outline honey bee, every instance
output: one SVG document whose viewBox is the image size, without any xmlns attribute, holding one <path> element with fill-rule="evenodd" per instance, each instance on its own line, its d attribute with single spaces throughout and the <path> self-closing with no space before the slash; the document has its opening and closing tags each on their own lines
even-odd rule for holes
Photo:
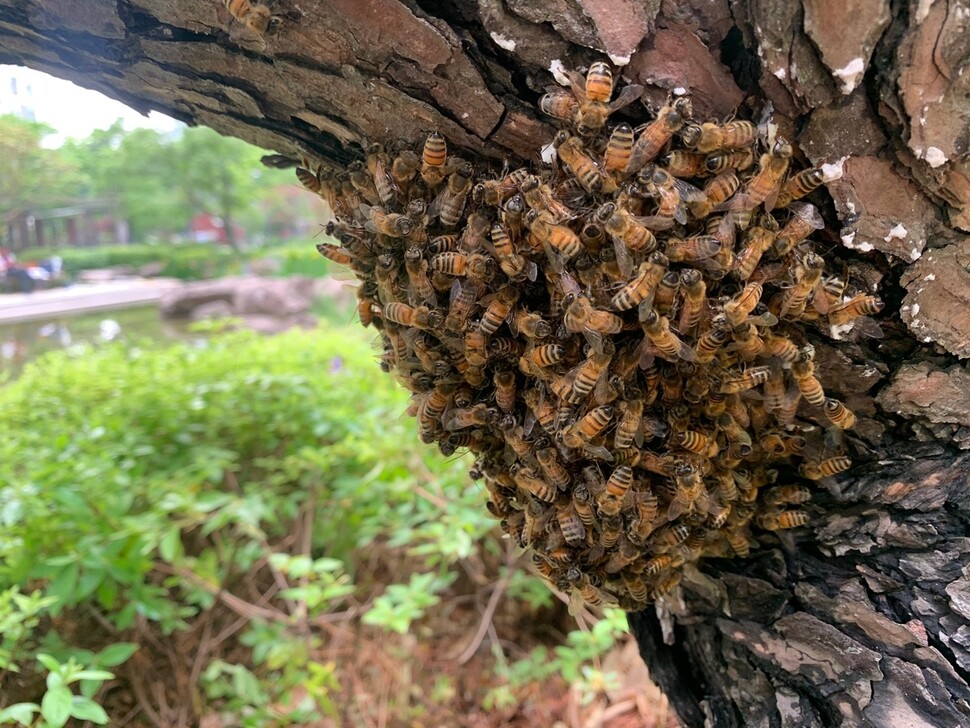
<svg viewBox="0 0 970 728">
<path fill-rule="evenodd" d="M 760 301 L 763 291 L 762 283 L 754 282 L 747 284 L 743 290 L 736 296 L 725 303 L 723 307 L 723 312 L 728 322 L 733 326 L 738 326 L 745 322 Z"/>
<path fill-rule="evenodd" d="M 812 497 L 811 491 L 802 486 L 791 485 L 775 486 L 765 492 L 765 503 L 776 506 L 788 504 L 802 504 L 810 501 Z"/>
<path fill-rule="evenodd" d="M 692 105 L 687 97 L 679 97 L 661 108 L 656 119 L 645 126 L 635 141 L 627 169 L 628 173 L 636 173 L 657 157 L 672 138 L 692 115 Z"/>
<path fill-rule="evenodd" d="M 444 324 L 446 330 L 453 333 L 458 333 L 464 329 L 468 319 L 476 305 L 483 289 L 482 282 L 470 278 L 463 281 L 456 279 L 450 289 L 449 308 Z M 484 332 L 476 332 L 481 334 L 482 347 L 484 348 L 485 342 Z"/>
<path fill-rule="evenodd" d="M 707 182 L 702 191 L 705 199 L 692 201 L 688 205 L 689 210 L 696 219 L 704 219 L 711 213 L 713 209 L 726 201 L 736 192 L 740 185 L 739 179 L 735 171 L 728 171 L 721 172 Z M 673 170 L 668 167 L 671 174 L 676 174 Z"/>
<path fill-rule="evenodd" d="M 552 328 L 549 323 L 542 319 L 540 315 L 518 307 L 513 313 L 510 323 L 510 327 L 513 332 L 526 338 L 531 340 L 548 338 L 552 333 Z"/>
<path fill-rule="evenodd" d="M 593 308 L 586 296 L 569 293 L 563 300 L 564 308 L 563 323 L 567 331 L 574 333 L 583 333 L 594 350 L 602 351 L 603 346 L 602 335 L 619 333 L 622 329 L 623 323 L 622 319 L 612 313 Z"/>
<path fill-rule="evenodd" d="M 496 403 L 503 412 L 509 413 L 515 408 L 516 402 L 516 375 L 511 369 L 497 369 L 493 376 L 493 382 L 495 389 L 495 395 Z"/>
<path fill-rule="evenodd" d="M 350 266 L 356 260 L 350 251 L 345 248 L 340 247 L 330 244 L 320 243 L 316 245 L 317 251 L 324 257 L 334 263 L 341 265 Z"/>
<path fill-rule="evenodd" d="M 683 523 L 670 523 L 655 531 L 650 540 L 650 544 L 653 551 L 659 554 L 664 554 L 668 553 L 685 541 L 690 536 L 690 527 Z"/>
<path fill-rule="evenodd" d="M 780 316 L 799 317 L 804 310 L 807 301 L 821 279 L 824 268 L 824 261 L 820 256 L 810 253 L 796 266 L 794 284 L 781 295 L 776 314 Z"/>
<path fill-rule="evenodd" d="M 799 468 L 799 473 L 808 480 L 820 480 L 824 478 L 833 476 L 850 468 L 852 463 L 850 458 L 846 456 L 834 456 L 818 462 L 808 461 L 802 464 Z"/>
<path fill-rule="evenodd" d="M 732 336 L 736 350 L 744 362 L 750 362 L 762 354 L 765 348 L 764 342 L 758 334 L 757 330 L 751 323 L 745 322 L 734 327 Z"/>
<path fill-rule="evenodd" d="M 671 332 L 668 319 L 659 315 L 654 311 L 650 311 L 643 317 L 642 326 L 645 334 L 663 359 L 673 362 L 683 360 L 691 362 L 696 360 L 696 355 L 689 345 L 679 339 L 676 335 Z"/>
<path fill-rule="evenodd" d="M 594 408 L 562 433 L 563 444 L 571 448 L 581 448 L 599 436 L 611 424 L 615 409 L 609 405 L 602 405 Z"/>
<path fill-rule="evenodd" d="M 671 444 L 685 450 L 709 457 L 713 457 L 717 451 L 716 441 L 711 437 L 703 433 L 693 430 L 686 429 L 675 433 L 671 440 Z"/>
<path fill-rule="evenodd" d="M 547 367 L 556 365 L 566 357 L 566 349 L 562 345 L 556 344 L 544 344 L 533 347 L 526 355 L 531 359 L 532 363 L 539 367 Z"/>
<path fill-rule="evenodd" d="M 791 250 L 815 230 L 824 229 L 824 222 L 816 207 L 808 203 L 793 203 L 791 209 L 793 214 L 784 227 L 779 231 L 772 247 L 772 252 L 775 257 L 782 258 L 788 254 Z"/>
<path fill-rule="evenodd" d="M 409 292 L 409 302 L 413 305 L 434 305 L 437 300 L 435 292 L 428 275 L 429 263 L 423 256 L 420 247 L 412 246 L 405 254 L 405 265 L 409 280 L 410 287 Z"/>
<path fill-rule="evenodd" d="M 571 480 L 569 473 L 558 459 L 555 448 L 548 447 L 536 450 L 535 456 L 543 473 L 550 484 L 563 491 L 567 490 Z"/>
<path fill-rule="evenodd" d="M 665 253 L 671 262 L 697 262 L 713 257 L 719 253 L 721 246 L 721 242 L 717 237 L 706 235 L 698 235 L 682 239 L 671 237 L 666 240 Z"/>
<path fill-rule="evenodd" d="M 576 513 L 586 528 L 592 528 L 596 523 L 596 518 L 592 503 L 592 497 L 586 485 L 582 483 L 575 485 L 572 494 L 572 503 Z"/>
<path fill-rule="evenodd" d="M 359 209 L 365 218 L 364 227 L 368 230 L 395 238 L 402 238 L 407 236 L 414 230 L 414 222 L 405 215 L 397 213 L 387 213 L 382 207 L 360 204 Z"/>
<path fill-rule="evenodd" d="M 754 163 L 754 151 L 750 148 L 713 153 L 708 155 L 705 164 L 707 171 L 712 174 L 720 174 L 730 172 L 740 172 L 749 169 Z"/>
<path fill-rule="evenodd" d="M 466 163 L 458 170 L 449 175 L 447 184 L 433 202 L 429 211 L 430 217 L 439 217 L 442 226 L 446 228 L 454 227 L 460 221 L 471 186 L 473 171 L 472 165 Z"/>
<path fill-rule="evenodd" d="M 512 208 L 524 213 L 525 207 L 518 208 L 521 202 L 533 210 L 537 211 L 544 221 L 553 224 L 563 223 L 575 217 L 575 213 L 566 205 L 555 197 L 548 185 L 542 183 L 535 175 L 528 175 L 519 185 L 521 196 L 513 196 L 507 201 L 504 209 L 508 210 Z"/>
<path fill-rule="evenodd" d="M 611 345 L 601 353 L 593 351 L 589 356 L 567 375 L 572 381 L 571 389 L 566 399 L 572 403 L 579 403 L 588 396 L 607 371 L 614 352 Z"/>
<path fill-rule="evenodd" d="M 610 556 L 606 563 L 602 568 L 608 574 L 614 574 L 618 573 L 639 559 L 642 554 L 642 550 L 640 546 L 633 543 L 628 539 L 621 536 L 617 548 Z"/>
<path fill-rule="evenodd" d="M 609 139 L 604 153 L 603 168 L 604 172 L 611 176 L 614 181 L 618 181 L 625 173 L 629 164 L 632 153 L 634 138 L 633 128 L 628 124 L 622 123 L 615 127 Z"/>
<path fill-rule="evenodd" d="M 509 472 L 516 484 L 526 492 L 529 493 L 539 500 L 547 503 L 551 503 L 557 498 L 557 491 L 555 487 L 538 476 L 536 472 L 531 468 L 523 466 L 519 463 L 515 463 L 510 467 Z"/>
<path fill-rule="evenodd" d="M 542 392 L 534 387 L 525 391 L 523 396 L 527 406 L 542 429 L 551 435 L 555 435 L 558 431 L 555 426 L 555 422 L 557 414 L 556 408 L 548 398 L 544 397 Z"/>
<path fill-rule="evenodd" d="M 790 339 L 767 332 L 763 336 L 767 353 L 771 356 L 779 358 L 784 363 L 790 365 L 797 361 L 801 355 L 801 351 Z"/>
<path fill-rule="evenodd" d="M 586 539 L 586 525 L 581 518 L 572 504 L 566 503 L 557 507 L 557 520 L 564 538 L 569 545 L 574 546 L 582 545 Z"/>
<path fill-rule="evenodd" d="M 490 256 L 479 254 L 466 254 L 455 252 L 440 253 L 433 257 L 430 262 L 431 269 L 452 276 L 467 277 L 482 281 L 489 281 L 494 275 L 494 261 Z"/>
<path fill-rule="evenodd" d="M 817 189 L 824 182 L 824 174 L 821 168 L 810 168 L 801 171 L 792 176 L 787 180 L 780 193 L 776 203 L 778 207 L 788 207 L 791 202 L 802 198 Z"/>
<path fill-rule="evenodd" d="M 695 347 L 695 361 L 699 364 L 709 364 L 721 349 L 727 342 L 730 336 L 730 329 L 725 325 L 721 324 L 717 324 L 699 338 Z"/>
<path fill-rule="evenodd" d="M 673 176 L 681 178 L 707 176 L 706 155 L 701 153 L 682 150 L 673 150 L 662 159 L 663 166 Z"/>
<path fill-rule="evenodd" d="M 420 173 L 422 178 L 429 188 L 436 189 L 444 180 L 445 176 L 448 172 L 447 161 L 447 144 L 443 136 L 439 132 L 435 131 L 428 136 L 423 148 Z"/>
<path fill-rule="evenodd" d="M 417 414 L 421 440 L 427 443 L 433 442 L 441 426 L 441 418 L 452 399 L 454 388 L 446 385 L 440 385 L 423 396 Z"/>
<path fill-rule="evenodd" d="M 814 405 L 820 406 L 824 404 L 826 398 L 822 386 L 814 374 L 814 368 L 812 357 L 808 352 L 804 352 L 799 360 L 792 365 L 792 376 L 802 396 L 809 402 Z"/>
<path fill-rule="evenodd" d="M 739 529 L 728 529 L 724 535 L 730 547 L 736 556 L 743 558 L 747 558 L 750 554 L 750 548 L 751 544 L 748 535 L 743 531 Z"/>
<path fill-rule="evenodd" d="M 652 303 L 653 308 L 661 315 L 666 315 L 670 313 L 677 299 L 680 283 L 680 275 L 675 271 L 666 271 L 662 277 L 657 287 Z"/>
<path fill-rule="evenodd" d="M 720 392 L 726 394 L 734 394 L 751 389 L 764 383 L 768 380 L 771 370 L 769 366 L 758 366 L 756 367 L 750 367 L 741 374 L 737 376 L 728 377 L 722 380 L 720 388 Z"/>
<path fill-rule="evenodd" d="M 701 124 L 694 147 L 700 152 L 709 153 L 721 150 L 734 149 L 752 146 L 757 139 L 758 133 L 756 125 L 749 121 L 737 120 L 721 125 L 709 122 Z"/>
<path fill-rule="evenodd" d="M 838 400 L 826 398 L 823 407 L 825 415 L 834 426 L 842 430 L 854 428 L 856 422 L 856 417 L 854 413 Z"/>
<path fill-rule="evenodd" d="M 761 157 L 758 171 L 747 183 L 742 194 L 744 201 L 743 209 L 749 211 L 753 210 L 763 203 L 767 211 L 771 211 L 775 205 L 781 182 L 788 169 L 793 151 L 791 145 L 783 139 L 777 138 L 771 150 Z"/>
<path fill-rule="evenodd" d="M 618 515 L 622 506 L 625 497 L 633 481 L 632 467 L 626 466 L 620 466 L 615 469 L 606 483 L 605 491 L 598 501 L 597 509 L 601 516 L 612 517 Z"/>
<path fill-rule="evenodd" d="M 638 85 L 628 85 L 620 93 L 616 99 L 611 102 L 614 84 L 613 77 L 608 65 L 602 62 L 596 62 L 591 65 L 585 78 L 574 72 L 567 72 L 570 88 L 575 97 L 576 103 L 571 117 L 565 116 L 570 105 L 561 99 L 548 98 L 558 96 L 561 92 L 546 95 L 540 101 L 540 107 L 544 112 L 561 119 L 574 122 L 577 130 L 583 136 L 595 134 L 603 127 L 609 115 L 637 100 L 644 89 Z"/>
<path fill-rule="evenodd" d="M 537 277 L 537 265 L 520 254 L 515 253 L 512 242 L 507 230 L 500 224 L 496 223 L 491 230 L 490 236 L 501 270 L 514 282 L 521 282 L 527 279 L 535 281 Z"/>
<path fill-rule="evenodd" d="M 498 329 L 509 317 L 520 296 L 520 291 L 510 286 L 506 286 L 498 291 L 488 305 L 482 317 L 480 325 L 482 332 L 489 336 L 493 335 Z"/>
<path fill-rule="evenodd" d="M 364 163 L 357 161 L 352 163 L 348 167 L 350 182 L 358 193 L 371 205 L 379 205 L 381 201 L 374 183 L 373 177 L 364 169 Z"/>
<path fill-rule="evenodd" d="M 658 198 L 658 206 L 654 215 L 639 220 L 641 224 L 653 230 L 666 230 L 673 226 L 675 221 L 682 224 L 687 223 L 687 210 L 686 203 L 703 201 L 705 197 L 701 190 L 672 176 L 661 167 L 652 166 L 642 169 L 638 174 L 638 180 L 645 195 Z"/>
<path fill-rule="evenodd" d="M 603 222 L 606 232 L 610 235 L 614 242 L 617 263 L 620 271 L 624 276 L 628 276 L 632 273 L 634 263 L 630 253 L 645 254 L 652 252 L 657 246 L 657 241 L 653 233 L 647 228 L 639 223 L 637 218 L 624 209 L 617 206 L 613 203 L 606 203 L 597 210 L 596 219 Z"/>
<path fill-rule="evenodd" d="M 731 272 L 742 282 L 749 280 L 765 254 L 771 248 L 776 238 L 772 232 L 760 226 L 756 226 L 749 229 L 745 237 L 746 247 L 737 255 Z"/>
<path fill-rule="evenodd" d="M 417 154 L 410 150 L 403 150 L 392 161 L 390 173 L 395 187 L 403 194 L 407 193 L 411 184 L 422 167 L 422 160 Z"/>
<path fill-rule="evenodd" d="M 830 325 L 841 326 L 849 323 L 860 317 L 876 314 L 883 310 L 885 305 L 883 301 L 873 296 L 861 294 L 828 310 L 828 321 Z"/>
<path fill-rule="evenodd" d="M 621 311 L 628 310 L 646 302 L 646 306 L 650 306 L 659 285 L 667 272 L 667 257 L 655 251 L 650 256 L 648 260 L 641 264 L 635 277 L 611 298 L 611 306 L 614 310 Z"/>
<path fill-rule="evenodd" d="M 539 103 L 539 107 L 542 112 L 548 115 L 563 121 L 572 122 L 577 112 L 579 104 L 574 95 L 566 91 L 556 91 L 545 94 L 541 97 Z"/>
<path fill-rule="evenodd" d="M 636 516 L 627 532 L 628 539 L 635 544 L 643 544 L 657 526 L 657 520 L 660 506 L 657 496 L 650 490 L 640 490 L 636 495 L 634 502 Z"/>
<path fill-rule="evenodd" d="M 678 329 L 681 333 L 688 334 L 692 333 L 699 323 L 707 307 L 706 297 L 706 284 L 700 272 L 694 269 L 685 269 L 681 271 L 680 280 L 683 297 L 682 302 L 681 314 Z"/>
<path fill-rule="evenodd" d="M 496 208 L 500 207 L 507 199 L 518 192 L 519 186 L 530 174 L 527 168 L 519 168 L 499 179 L 483 181 L 475 186 L 472 191 L 472 196 L 474 200 Z"/>
<path fill-rule="evenodd" d="M 632 389 L 627 392 L 627 398 L 620 403 L 620 415 L 614 435 L 614 449 L 623 450 L 632 447 L 635 440 L 640 440 L 638 445 L 642 444 L 643 438 L 641 432 L 641 420 L 644 408 L 644 400 L 640 397 L 634 396 L 639 393 Z"/>
<path fill-rule="evenodd" d="M 806 524 L 810 518 L 807 512 L 799 510 L 764 513 L 758 517 L 757 522 L 760 527 L 766 530 L 774 531 L 795 528 Z"/>
<path fill-rule="evenodd" d="M 235 19 L 243 23 L 249 30 L 258 35 L 264 35 L 269 28 L 273 17 L 269 7 L 261 3 L 248 0 L 223 0 L 224 5 Z"/>
<path fill-rule="evenodd" d="M 423 329 L 433 329 L 442 325 L 444 318 L 440 311 L 423 306 L 413 307 L 397 302 L 391 302 L 382 307 L 380 314 L 384 319 L 405 326 L 411 326 Z"/>
<path fill-rule="evenodd" d="M 608 193 L 614 191 L 615 185 L 611 178 L 605 178 L 597 163 L 583 150 L 580 140 L 563 131 L 559 133 L 553 141 L 553 145 L 557 150 L 558 156 L 587 192 L 593 193 L 602 191 Z"/>
</svg>

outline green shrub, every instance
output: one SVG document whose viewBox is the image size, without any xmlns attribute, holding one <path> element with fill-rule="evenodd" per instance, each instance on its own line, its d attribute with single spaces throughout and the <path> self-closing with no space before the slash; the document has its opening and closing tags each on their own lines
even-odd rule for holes
<svg viewBox="0 0 970 728">
<path fill-rule="evenodd" d="M 275 583 L 277 592 L 259 604 L 245 603 L 247 622 L 237 641 L 250 651 L 241 665 L 238 647 L 231 655 L 213 656 L 198 678 L 203 699 L 244 717 L 241 726 L 305 724 L 334 713 L 338 685 L 332 663 L 319 661 L 321 637 L 306 628 L 338 610 L 356 609 L 365 624 L 402 634 L 443 600 L 465 560 L 480 562 L 492 547 L 495 522 L 485 514 L 482 491 L 467 480 L 468 457 L 447 460 L 418 443 L 414 420 L 403 415 L 409 395 L 379 371 L 368 332 L 324 327 L 314 333 L 293 332 L 267 339 L 243 332 L 213 339 L 206 347 L 109 346 L 52 353 L 27 366 L 19 379 L 0 388 L 0 589 L 0 712 L 11 721 L 56 723 L 70 712 L 99 720 L 95 679 L 130 656 L 134 647 L 124 641 L 137 621 L 165 634 L 184 629 L 244 584 Z M 18 671 L 37 672 L 40 654 L 58 689 L 55 696 L 18 695 L 4 703 L 3 676 Z M 574 675 L 589 655 L 610 645 L 609 633 L 594 644 L 580 641 L 558 653 L 554 664 Z M 108 631 L 96 645 L 61 627 L 94 612 Z M 368 553 L 396 553 L 390 575 L 371 573 Z M 518 575 L 508 585 L 525 603 L 542 599 Z M 291 535 L 304 532 L 311 523 L 307 550 Z M 529 668 L 512 665 L 505 674 L 518 680 Z M 66 686 L 81 679 L 79 696 Z"/>
<path fill-rule="evenodd" d="M 238 272 L 241 268 L 241 256 L 226 246 L 202 244 L 183 244 L 179 245 L 165 244 L 152 245 L 144 244 L 125 245 L 62 249 L 56 253 L 62 257 L 65 272 L 72 277 L 85 270 L 123 266 L 130 266 L 136 271 L 143 266 L 156 263 L 164 264 L 160 275 L 187 280 L 197 280 L 218 277 Z"/>
</svg>

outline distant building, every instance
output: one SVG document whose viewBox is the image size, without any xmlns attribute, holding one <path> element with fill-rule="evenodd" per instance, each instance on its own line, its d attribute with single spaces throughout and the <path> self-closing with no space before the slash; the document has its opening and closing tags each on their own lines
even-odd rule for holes
<svg viewBox="0 0 970 728">
<path fill-rule="evenodd" d="M 201 243 L 212 242 L 227 244 L 228 240 L 224 222 L 222 218 L 208 213 L 198 213 L 189 223 L 189 237 L 192 241 Z M 245 232 L 241 226 L 233 225 L 236 243 L 242 243 L 245 239 Z"/>
<path fill-rule="evenodd" d="M 33 92 L 29 69 L 13 66 L 0 66 L 0 115 L 12 114 L 28 121 L 36 121 Z"/>
<path fill-rule="evenodd" d="M 128 225 L 119 212 L 117 203 L 112 200 L 81 200 L 73 204 L 51 209 L 32 207 L 20 208 L 0 217 L 0 242 L 15 251 L 54 249 L 66 246 L 88 246 L 110 244 L 124 244 L 129 242 Z"/>
</svg>

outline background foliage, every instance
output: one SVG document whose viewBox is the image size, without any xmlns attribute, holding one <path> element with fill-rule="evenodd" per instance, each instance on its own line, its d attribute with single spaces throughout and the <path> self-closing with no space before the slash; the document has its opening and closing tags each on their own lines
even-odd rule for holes
<svg viewBox="0 0 970 728">
<path fill-rule="evenodd" d="M 196 665 L 193 675 L 181 676 L 200 710 L 232 714 L 241 726 L 290 725 L 350 710 L 337 699 L 349 688 L 332 652 L 335 625 L 350 620 L 365 634 L 403 635 L 379 649 L 408 655 L 428 616 L 453 603 L 470 573 L 483 584 L 500 584 L 520 612 L 535 615 L 553 607 L 550 593 L 522 570 L 520 558 L 497 536 L 479 488 L 468 481 L 466 459 L 445 460 L 429 448 L 417 448 L 413 421 L 403 416 L 407 393 L 378 371 L 366 334 L 358 329 L 329 328 L 314 336 L 296 332 L 267 339 L 244 333 L 218 337 L 205 347 L 108 346 L 47 355 L 29 367 L 0 391 L 0 581 L 0 724 L 63 725 L 72 717 L 100 723 L 126 706 L 143 676 L 172 673 L 155 644 L 188 651 L 173 664 Z M 553 654 L 518 650 L 519 660 L 497 659 L 489 680 L 476 686 L 481 709 L 512 710 L 525 686 L 556 671 L 581 679 L 588 661 L 610 647 L 626 624 L 614 614 L 586 636 L 572 637 Z M 429 707 L 404 694 L 398 709 L 418 719 Z M 435 689 L 452 696 L 456 677 L 435 677 Z M 212 634 L 230 635 L 216 644 Z"/>
</svg>

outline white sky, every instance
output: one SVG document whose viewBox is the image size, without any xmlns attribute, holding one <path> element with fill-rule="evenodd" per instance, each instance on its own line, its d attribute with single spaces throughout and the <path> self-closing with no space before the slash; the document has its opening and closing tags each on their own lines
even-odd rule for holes
<svg viewBox="0 0 970 728">
<path fill-rule="evenodd" d="M 37 121 L 48 124 L 59 132 L 45 140 L 44 146 L 52 148 L 60 146 L 66 138 L 85 138 L 94 130 L 107 128 L 118 118 L 122 118 L 126 129 L 145 127 L 165 132 L 174 130 L 180 126 L 180 122 L 157 112 L 151 112 L 147 117 L 117 101 L 109 98 L 98 92 L 82 88 L 68 81 L 31 69 L 0 65 L 0 78 L 15 68 L 18 77 L 31 84 L 33 88 L 31 103 L 34 109 Z"/>
</svg>

